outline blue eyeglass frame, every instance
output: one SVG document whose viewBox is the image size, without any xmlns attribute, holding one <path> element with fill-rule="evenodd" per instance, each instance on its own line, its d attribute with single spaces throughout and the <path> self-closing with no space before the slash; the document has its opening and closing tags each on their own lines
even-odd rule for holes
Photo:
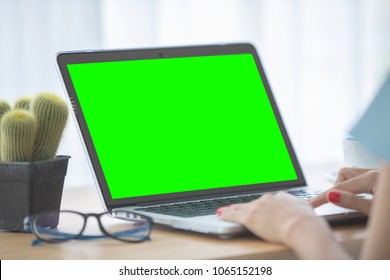
<svg viewBox="0 0 390 280">
<path fill-rule="evenodd" d="M 147 222 L 146 226 L 144 226 L 112 234 L 108 233 L 105 229 L 100 219 L 101 216 L 106 215 L 113 216 L 109 212 L 95 213 L 82 213 L 77 211 L 65 210 L 59 211 L 52 211 L 40 213 L 25 217 L 23 222 L 24 230 L 27 232 L 32 232 L 38 238 L 32 242 L 33 246 L 39 245 L 44 242 L 49 243 L 59 243 L 74 239 L 79 240 L 85 240 L 105 238 L 110 237 L 119 241 L 130 243 L 137 243 L 150 240 L 150 236 L 154 222 L 152 218 L 130 211 L 125 210 L 115 211 L 117 213 L 126 213 L 126 216 L 122 217 L 121 216 L 113 217 L 124 221 L 128 220 L 137 220 L 137 219 L 129 217 L 128 214 L 138 217 Z M 37 226 L 35 222 L 37 218 L 44 214 L 50 214 L 48 213 L 58 214 L 58 218 L 61 213 L 70 213 L 79 215 L 84 218 L 84 223 L 79 233 L 77 234 L 73 234 L 51 230 L 57 227 L 53 226 L 39 229 L 39 232 L 49 234 L 53 236 L 58 236 L 61 238 L 42 238 L 38 232 Z M 98 220 L 99 228 L 104 235 L 83 235 L 84 230 L 85 230 L 88 218 L 92 216 Z M 140 236 L 139 239 L 131 240 L 122 239 L 117 237 L 124 235 L 132 235 L 137 236 L 138 232 L 148 231 L 148 234 Z"/>
</svg>

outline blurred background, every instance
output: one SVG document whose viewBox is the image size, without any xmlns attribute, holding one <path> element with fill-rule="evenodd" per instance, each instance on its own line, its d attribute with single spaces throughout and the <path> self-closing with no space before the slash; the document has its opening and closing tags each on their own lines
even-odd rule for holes
<svg viewBox="0 0 390 280">
<path fill-rule="evenodd" d="M 390 69 L 390 1 L 386 0 L 0 0 L 0 97 L 11 103 L 18 97 L 34 95 L 42 91 L 56 92 L 66 98 L 55 64 L 55 56 L 58 51 L 115 48 L 134 48 L 199 44 L 247 42 L 254 44 L 260 55 L 286 126 L 301 162 L 308 164 L 332 161 L 342 161 L 342 139 L 348 134 L 348 130 L 366 107 Z M 70 117 L 59 153 L 72 156 L 66 179 L 68 187 L 92 185 L 92 178 L 74 121 Z"/>
</svg>

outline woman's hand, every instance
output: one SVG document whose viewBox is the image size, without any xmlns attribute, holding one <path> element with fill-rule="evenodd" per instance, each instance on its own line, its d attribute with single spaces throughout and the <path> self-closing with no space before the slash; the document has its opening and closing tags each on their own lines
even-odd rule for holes
<svg viewBox="0 0 390 280">
<path fill-rule="evenodd" d="M 291 242 L 290 238 L 293 230 L 305 223 L 318 223 L 319 218 L 315 214 L 312 208 L 308 202 L 283 192 L 280 192 L 274 195 L 265 194 L 260 198 L 248 203 L 238 204 L 232 205 L 227 207 L 219 208 L 217 212 L 221 219 L 236 222 L 242 224 L 250 231 L 256 235 L 268 241 L 272 242 L 289 244 Z"/>
<path fill-rule="evenodd" d="M 358 196 L 358 194 L 370 194 L 375 195 L 377 178 L 379 177 L 379 171 L 374 169 L 350 168 L 342 168 L 339 172 L 334 187 L 314 198 L 310 202 L 313 207 L 317 207 L 329 202 L 345 208 L 353 209 L 368 215 L 371 209 L 372 201 L 368 199 Z"/>
</svg>

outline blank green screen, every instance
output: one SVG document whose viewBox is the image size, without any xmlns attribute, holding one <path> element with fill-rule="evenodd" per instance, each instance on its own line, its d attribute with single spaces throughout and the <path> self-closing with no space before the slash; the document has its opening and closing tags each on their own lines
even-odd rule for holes
<svg viewBox="0 0 390 280">
<path fill-rule="evenodd" d="M 68 65 L 68 69 L 76 91 L 94 145 L 112 197 L 114 199 L 172 193 L 291 180 L 295 180 L 297 176 L 260 76 L 253 56 L 249 54 L 226 55 L 89 63 Z"/>
</svg>

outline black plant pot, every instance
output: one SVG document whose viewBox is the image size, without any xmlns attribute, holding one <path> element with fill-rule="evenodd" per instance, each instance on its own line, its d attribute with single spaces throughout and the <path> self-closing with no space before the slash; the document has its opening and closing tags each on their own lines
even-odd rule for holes
<svg viewBox="0 0 390 280">
<path fill-rule="evenodd" d="M 0 230 L 15 231 L 23 231 L 23 221 L 25 216 L 48 211 L 56 210 L 60 210 L 64 181 L 67 170 L 69 156 L 59 156 L 54 159 L 41 161 L 27 162 L 0 162 Z M 50 226 L 56 226 L 56 223 Z"/>
</svg>

